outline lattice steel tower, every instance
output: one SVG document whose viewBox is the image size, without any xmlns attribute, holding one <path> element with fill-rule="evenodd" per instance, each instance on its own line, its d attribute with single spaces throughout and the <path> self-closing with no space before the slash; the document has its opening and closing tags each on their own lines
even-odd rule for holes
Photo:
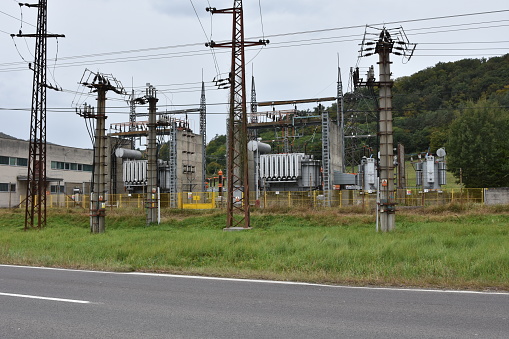
<svg viewBox="0 0 509 339">
<path fill-rule="evenodd" d="M 52 34 L 47 34 L 47 0 L 40 0 L 38 4 L 18 4 L 21 6 L 34 7 L 38 7 L 37 34 L 22 34 L 21 30 L 18 35 L 11 34 L 12 37 L 35 37 L 36 41 L 34 63 L 30 68 L 34 71 L 33 83 L 31 117 L 27 186 L 26 208 L 25 217 L 25 231 L 29 228 L 43 228 L 46 224 L 46 187 L 47 183 L 46 168 L 46 89 L 52 87 L 47 85 L 46 80 L 47 50 L 47 37 L 65 37 L 64 35 Z"/>
<path fill-rule="evenodd" d="M 206 180 L 206 148 L 207 144 L 206 139 L 206 102 L 205 85 L 202 80 L 201 98 L 200 103 L 200 132 L 202 140 L 202 175 L 201 182 L 202 180 L 201 186 L 202 192 L 206 192 L 205 178 Z"/>
<path fill-rule="evenodd" d="M 237 227 L 250 228 L 250 213 L 247 150 L 248 135 L 247 130 L 247 107 L 246 92 L 245 59 L 244 48 L 247 47 L 267 44 L 268 40 L 260 40 L 256 42 L 248 42 L 244 40 L 244 30 L 242 0 L 235 0 L 233 8 L 224 9 L 206 8 L 211 14 L 233 14 L 233 22 L 232 41 L 225 43 L 216 43 L 212 41 L 205 45 L 212 48 L 224 47 L 232 49 L 231 71 L 229 76 L 230 88 L 228 131 L 227 198 L 227 228 Z"/>
</svg>

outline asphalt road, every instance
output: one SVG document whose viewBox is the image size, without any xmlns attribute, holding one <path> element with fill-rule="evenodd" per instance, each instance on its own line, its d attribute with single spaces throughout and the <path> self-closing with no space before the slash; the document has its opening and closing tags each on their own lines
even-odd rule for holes
<svg viewBox="0 0 509 339">
<path fill-rule="evenodd" d="M 284 283 L 261 281 L 175 276 L 46 269 L 0 265 L 0 338 L 475 338 L 509 338 L 509 293 L 487 293 L 350 287 Z"/>
</svg>

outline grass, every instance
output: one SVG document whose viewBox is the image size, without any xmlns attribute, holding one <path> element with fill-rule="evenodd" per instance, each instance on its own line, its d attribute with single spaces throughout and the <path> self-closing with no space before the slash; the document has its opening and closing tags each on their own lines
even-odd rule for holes
<svg viewBox="0 0 509 339">
<path fill-rule="evenodd" d="M 251 219 L 253 230 L 238 232 L 222 232 L 225 222 L 225 214 L 217 211 L 163 211 L 163 224 L 146 227 L 144 215 L 139 210 L 107 211 L 106 233 L 97 235 L 89 233 L 89 220 L 86 212 L 74 210 L 51 211 L 48 217 L 48 226 L 42 230 L 23 231 L 24 212 L 19 210 L 0 210 L 0 262 L 6 264 L 30 265 L 120 271 L 141 271 L 298 281 L 337 284 L 434 287 L 438 288 L 487 289 L 509 290 L 509 208 L 501 206 L 490 208 L 463 204 L 425 208 L 398 212 L 396 230 L 390 233 L 375 233 L 375 217 L 358 210 L 329 210 L 325 211 L 285 209 L 253 212 Z"/>
</svg>

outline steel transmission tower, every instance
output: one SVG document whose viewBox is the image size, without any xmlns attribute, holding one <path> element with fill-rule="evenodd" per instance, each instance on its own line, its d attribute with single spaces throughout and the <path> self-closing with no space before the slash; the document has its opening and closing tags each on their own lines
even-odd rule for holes
<svg viewBox="0 0 509 339">
<path fill-rule="evenodd" d="M 401 55 L 410 59 L 415 48 L 415 44 L 410 44 L 402 28 L 399 29 L 394 32 L 394 39 L 389 31 L 384 27 L 380 32 L 376 40 L 367 42 L 364 40 L 360 50 L 361 56 L 367 56 L 375 54 L 379 54 L 379 82 L 375 84 L 379 86 L 379 136 L 380 140 L 379 151 L 380 155 L 379 166 L 379 214 L 377 217 L 377 226 L 379 224 L 382 232 L 392 231 L 395 227 L 396 200 L 395 196 L 394 173 L 394 152 L 392 106 L 392 92 L 393 80 L 391 79 L 390 60 L 390 54 Z"/>
<path fill-rule="evenodd" d="M 136 117 L 136 103 L 134 89 L 132 89 L 130 100 L 129 99 L 130 110 L 129 119 L 130 117 L 129 131 L 135 131 Z M 131 147 L 134 151 L 135 147 L 135 137 L 131 137 Z"/>
<path fill-rule="evenodd" d="M 235 0 L 232 8 L 224 9 L 206 8 L 212 14 L 233 14 L 233 22 L 232 41 L 224 43 L 211 42 L 206 44 L 207 47 L 216 48 L 232 48 L 231 71 L 229 77 L 230 89 L 228 130 L 227 199 L 227 230 L 235 227 L 250 228 L 250 207 L 248 175 L 247 146 L 248 137 L 247 128 L 247 110 L 245 64 L 245 58 L 244 49 L 251 46 L 266 45 L 269 40 L 260 40 L 256 42 L 249 42 L 244 40 L 244 29 L 242 0 Z"/>
<path fill-rule="evenodd" d="M 206 176 L 206 148 L 207 144 L 206 137 L 206 102 L 205 85 L 202 80 L 201 98 L 200 103 L 200 132 L 202 139 L 202 183 L 201 182 L 202 188 L 202 192 L 206 192 L 206 186 L 205 182 Z"/>
<path fill-rule="evenodd" d="M 11 37 L 36 37 L 34 64 L 29 67 L 34 72 L 33 83 L 31 116 L 27 188 L 25 219 L 25 230 L 32 228 L 43 228 L 46 224 L 46 187 L 47 183 L 46 170 L 46 89 L 53 88 L 46 83 L 47 47 L 47 38 L 52 38 L 65 37 L 64 35 L 54 34 L 47 34 L 47 0 L 40 0 L 38 4 L 18 4 L 21 6 L 34 7 L 38 8 L 37 31 L 35 34 L 22 34 L 21 30 L 18 34 L 12 34 Z"/>
<path fill-rule="evenodd" d="M 258 123 L 257 108 L 258 108 L 256 91 L 255 84 L 255 78 L 256 77 L 252 76 L 251 93 L 251 112 L 250 116 L 249 123 Z M 257 138 L 257 130 L 253 129 L 249 130 L 248 131 L 248 136 L 249 140 L 256 140 Z"/>
</svg>

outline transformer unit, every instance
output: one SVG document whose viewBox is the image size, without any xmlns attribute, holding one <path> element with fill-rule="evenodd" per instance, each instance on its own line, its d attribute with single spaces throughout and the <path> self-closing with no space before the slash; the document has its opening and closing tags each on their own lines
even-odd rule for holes
<svg viewBox="0 0 509 339">
<path fill-rule="evenodd" d="M 123 163 L 123 178 L 124 186 L 130 191 L 139 193 L 143 191 L 142 187 L 147 185 L 147 180 L 148 160 L 125 160 Z M 161 192 L 168 192 L 170 189 L 170 167 L 169 162 L 158 160 L 158 186 L 161 190 Z"/>
<path fill-rule="evenodd" d="M 127 160 L 123 162 L 123 182 L 126 187 L 145 186 L 147 183 L 147 174 L 148 160 Z"/>
<path fill-rule="evenodd" d="M 362 189 L 364 191 L 368 193 L 375 192 L 377 189 L 377 184 L 378 178 L 375 160 L 375 158 L 369 158 L 363 157 L 359 166 L 358 177 L 357 175 L 358 184 Z"/>
<path fill-rule="evenodd" d="M 264 154 L 260 155 L 260 163 L 259 170 L 262 186 L 269 191 L 285 191 L 289 190 L 302 191 L 318 188 L 321 184 L 320 167 L 320 161 L 314 160 L 312 156 L 307 155 L 303 153 L 289 153 L 285 154 Z"/>
<path fill-rule="evenodd" d="M 424 161 L 419 162 L 415 163 L 416 177 L 416 185 L 421 186 L 425 190 L 439 190 L 442 185 L 446 185 L 446 163 L 442 160 L 436 160 L 434 156 L 430 155 L 426 155 Z"/>
</svg>

